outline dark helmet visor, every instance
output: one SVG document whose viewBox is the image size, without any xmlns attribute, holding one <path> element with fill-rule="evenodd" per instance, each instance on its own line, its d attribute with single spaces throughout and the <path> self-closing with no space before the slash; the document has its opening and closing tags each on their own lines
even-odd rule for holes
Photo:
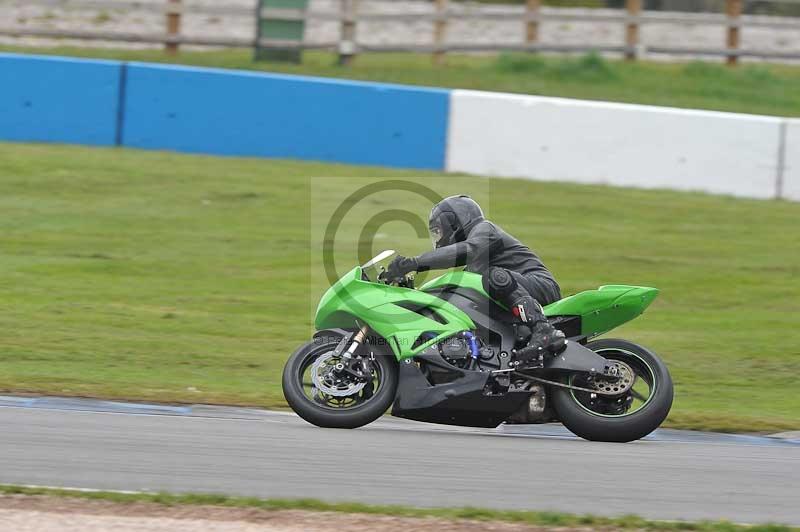
<svg viewBox="0 0 800 532">
<path fill-rule="evenodd" d="M 431 239 L 434 249 L 440 247 L 444 236 L 444 232 L 440 224 L 432 224 L 429 228 Z"/>
</svg>

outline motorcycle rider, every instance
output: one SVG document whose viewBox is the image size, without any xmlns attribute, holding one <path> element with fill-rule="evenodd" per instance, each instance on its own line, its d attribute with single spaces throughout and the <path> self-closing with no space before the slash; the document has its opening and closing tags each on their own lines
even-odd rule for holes
<svg viewBox="0 0 800 532">
<path fill-rule="evenodd" d="M 557 354 L 564 349 L 566 343 L 564 334 L 549 323 L 542 310 L 542 304 L 546 305 L 561 299 L 560 287 L 538 256 L 518 240 L 485 218 L 480 206 L 466 194 L 446 198 L 434 206 L 429 216 L 429 228 L 435 249 L 416 257 L 397 256 L 389 265 L 386 276 L 395 280 L 413 271 L 422 272 L 430 270 L 464 266 L 466 271 L 483 275 L 483 287 L 490 296 L 510 309 L 517 324 L 517 336 L 522 339 L 523 347 L 514 351 L 512 364 L 525 369 L 542 367 L 542 358 L 545 353 Z"/>
</svg>

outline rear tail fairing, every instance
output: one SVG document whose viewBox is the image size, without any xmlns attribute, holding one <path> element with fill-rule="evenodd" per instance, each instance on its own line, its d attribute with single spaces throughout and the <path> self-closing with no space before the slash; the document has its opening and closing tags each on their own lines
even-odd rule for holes
<svg viewBox="0 0 800 532">
<path fill-rule="evenodd" d="M 551 318 L 573 316 L 580 316 L 580 325 L 581 335 L 587 338 L 596 337 L 640 316 L 658 296 L 659 290 L 655 288 L 623 285 L 607 285 L 595 290 L 585 291 L 563 299 L 544 308 L 545 314 Z"/>
</svg>

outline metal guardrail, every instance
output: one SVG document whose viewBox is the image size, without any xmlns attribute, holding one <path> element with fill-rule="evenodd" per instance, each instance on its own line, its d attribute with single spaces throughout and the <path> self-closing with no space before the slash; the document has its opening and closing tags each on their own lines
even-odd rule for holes
<svg viewBox="0 0 800 532">
<path fill-rule="evenodd" d="M 729 64 L 735 64 L 741 56 L 774 59 L 800 59 L 800 52 L 782 52 L 740 47 L 741 30 L 746 27 L 762 27 L 800 31 L 800 20 L 772 18 L 745 21 L 742 17 L 744 0 L 726 0 L 726 13 L 666 14 L 643 11 L 643 0 L 626 0 L 626 8 L 612 13 L 606 11 L 594 13 L 551 9 L 543 12 L 540 0 L 527 0 L 524 6 L 505 12 L 451 9 L 448 0 L 433 0 L 434 11 L 423 13 L 367 13 L 359 11 L 359 0 L 341 0 L 340 11 L 326 11 L 278 8 L 258 8 L 260 1 L 253 9 L 214 5 L 187 6 L 180 0 L 164 0 L 160 2 L 93 0 L 26 0 L 25 4 L 58 8 L 83 9 L 123 9 L 163 14 L 165 18 L 165 33 L 116 32 L 0 26 L 0 35 L 18 37 L 62 38 L 165 45 L 166 53 L 176 53 L 181 45 L 237 47 L 258 47 L 263 49 L 294 50 L 320 49 L 339 51 L 341 63 L 347 63 L 360 52 L 408 52 L 431 53 L 437 63 L 441 63 L 448 52 L 492 52 L 507 51 L 586 52 L 591 51 L 621 53 L 631 61 L 644 54 L 692 55 L 724 57 Z M 269 39 L 192 36 L 181 36 L 182 17 L 189 13 L 250 17 L 257 16 L 263 20 L 339 22 L 341 29 L 340 38 L 334 42 L 314 43 Z M 659 46 L 644 46 L 640 41 L 640 27 L 655 23 L 694 24 L 715 24 L 726 28 L 725 43 L 718 48 L 699 48 Z M 619 23 L 625 27 L 625 41 L 617 45 L 568 45 L 539 43 L 540 26 L 549 22 L 590 22 Z M 469 43 L 446 43 L 447 28 L 450 21 L 475 19 L 518 22 L 525 27 L 525 40 L 519 44 Z M 415 23 L 420 21 L 433 23 L 432 44 L 405 43 L 375 44 L 358 43 L 355 38 L 355 29 L 359 22 L 384 22 Z"/>
</svg>

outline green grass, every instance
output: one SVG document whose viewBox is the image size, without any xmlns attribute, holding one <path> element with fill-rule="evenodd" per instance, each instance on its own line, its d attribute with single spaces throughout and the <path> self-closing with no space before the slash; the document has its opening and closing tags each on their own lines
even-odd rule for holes
<svg viewBox="0 0 800 532">
<path fill-rule="evenodd" d="M 286 357 L 312 334 L 312 311 L 325 285 L 317 246 L 327 214 L 353 188 L 381 178 L 421 174 L 383 169 L 285 161 L 203 157 L 158 152 L 0 143 L 0 390 L 147 400 L 283 406 L 279 375 Z M 796 394 L 800 346 L 796 320 L 800 307 L 798 252 L 800 203 L 733 199 L 708 195 L 428 174 L 422 182 L 442 193 L 470 192 L 480 199 L 495 221 L 539 251 L 568 294 L 614 282 L 660 287 L 663 294 L 643 317 L 612 333 L 650 346 L 666 359 L 675 377 L 676 399 L 670 426 L 738 431 L 800 429 L 800 395 Z M 406 209 L 425 218 L 431 205 L 407 195 L 385 195 L 358 204 L 336 240 L 339 271 L 354 264 L 361 226 L 373 215 L 387 208 Z M 390 222 L 381 228 L 373 247 L 419 253 L 430 247 L 427 238 L 419 238 L 402 222 Z"/>
<path fill-rule="evenodd" d="M 302 65 L 269 62 L 253 63 L 251 50 L 234 49 L 197 52 L 184 51 L 172 58 L 159 50 L 123 50 L 61 47 L 57 48 L 28 48 L 0 46 L 0 50 L 141 61 L 170 62 L 209 67 L 244 69 L 423 85 L 509 92 L 576 98 L 785 116 L 800 116 L 800 66 L 748 65 L 732 69 L 716 63 L 693 62 L 684 64 L 671 63 L 608 61 L 592 54 L 578 58 L 546 57 L 529 54 L 508 54 L 495 56 L 450 55 L 446 68 L 433 67 L 430 57 L 417 54 L 364 54 L 349 68 L 337 66 L 335 56 L 324 52 L 308 52 Z"/>
<path fill-rule="evenodd" d="M 634 515 L 612 518 L 589 515 L 577 515 L 554 512 L 545 512 L 493 510 L 470 507 L 458 508 L 420 508 L 390 505 L 370 505 L 359 503 L 328 503 L 313 499 L 259 499 L 210 494 L 129 493 L 43 488 L 33 488 L 9 485 L 0 485 L 0 495 L 13 495 L 63 497 L 114 502 L 119 504 L 150 503 L 168 506 L 185 505 L 219 506 L 237 508 L 256 508 L 269 511 L 282 510 L 302 510 L 396 516 L 414 518 L 432 517 L 437 518 L 519 523 L 550 528 L 578 527 L 582 529 L 664 531 L 733 532 L 794 532 L 800 529 L 775 524 L 739 525 L 724 521 L 685 522 L 681 521 L 650 521 Z"/>
</svg>

